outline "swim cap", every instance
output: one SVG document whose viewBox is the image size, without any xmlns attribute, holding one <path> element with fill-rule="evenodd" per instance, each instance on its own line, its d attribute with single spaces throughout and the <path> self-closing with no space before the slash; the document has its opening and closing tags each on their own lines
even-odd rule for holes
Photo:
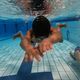
<svg viewBox="0 0 80 80">
<path fill-rule="evenodd" d="M 50 26 L 51 26 L 49 21 L 46 17 L 42 16 L 39 16 L 35 18 L 32 24 L 32 31 L 36 38 L 37 37 L 43 36 L 48 37 L 50 32 Z"/>
</svg>

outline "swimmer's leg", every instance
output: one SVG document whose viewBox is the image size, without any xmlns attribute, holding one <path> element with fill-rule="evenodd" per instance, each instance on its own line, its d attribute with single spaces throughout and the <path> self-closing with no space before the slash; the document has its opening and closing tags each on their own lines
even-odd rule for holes
<svg viewBox="0 0 80 80">
<path fill-rule="evenodd" d="M 13 38 L 14 39 L 19 38 L 23 39 L 24 37 L 21 31 L 20 31 L 14 35 Z"/>
<path fill-rule="evenodd" d="M 58 24 L 56 25 L 60 28 L 66 28 L 67 27 L 66 24 Z"/>
</svg>

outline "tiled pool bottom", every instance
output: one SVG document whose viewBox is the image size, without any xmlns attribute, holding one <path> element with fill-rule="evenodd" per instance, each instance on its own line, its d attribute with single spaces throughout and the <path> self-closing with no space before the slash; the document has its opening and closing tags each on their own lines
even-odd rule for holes
<svg viewBox="0 0 80 80">
<path fill-rule="evenodd" d="M 23 51 L 19 46 L 19 40 L 14 41 L 10 39 L 2 41 L 0 41 L 0 77 L 3 76 L 13 75 L 17 74 L 18 71 L 22 62 L 24 56 Z"/>
<path fill-rule="evenodd" d="M 41 72 L 51 72 L 54 80 L 80 80 L 80 64 L 75 61 L 70 57 L 69 52 L 74 50 L 74 49 L 76 46 L 69 42 L 65 40 L 63 43 L 59 43 L 54 45 L 52 50 L 51 50 L 45 53 L 48 53 L 46 54 L 45 54 L 41 62 L 36 62 L 38 63 L 34 62 L 33 61 L 32 72 L 33 73 L 38 72 L 36 73 Z"/>
<path fill-rule="evenodd" d="M 69 54 L 69 52 L 74 50 L 75 47 L 76 46 L 71 43 L 65 40 L 64 41 L 63 43 L 58 43 L 53 45 L 53 49 L 49 51 L 46 52 L 47 54 L 46 53 L 40 62 L 33 61 L 31 73 L 47 72 L 51 72 L 52 74 L 53 79 L 56 80 L 78 80 L 80 79 L 79 75 L 80 77 L 80 64 L 79 64 L 72 59 Z M 24 52 L 19 46 L 19 44 L 20 40 L 16 40 L 14 41 L 10 39 L 9 40 L 1 41 L 0 42 L 0 77 L 5 76 L 13 75 L 17 75 L 17 71 L 18 72 L 24 57 Z"/>
</svg>

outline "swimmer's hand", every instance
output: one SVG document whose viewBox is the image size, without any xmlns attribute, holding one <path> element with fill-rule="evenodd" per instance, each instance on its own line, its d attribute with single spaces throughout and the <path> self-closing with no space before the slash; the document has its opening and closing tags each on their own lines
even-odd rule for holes
<svg viewBox="0 0 80 80">
<path fill-rule="evenodd" d="M 38 49 L 36 48 L 31 47 L 33 46 L 29 46 L 27 49 L 25 57 L 27 60 L 28 61 L 32 61 L 34 58 L 38 61 L 42 60 L 41 59 L 40 53 Z"/>
<path fill-rule="evenodd" d="M 47 39 L 42 40 L 40 44 L 39 45 L 39 49 L 41 53 L 42 53 L 48 50 L 52 49 L 52 44 L 50 40 L 50 38 L 45 38 Z"/>
</svg>

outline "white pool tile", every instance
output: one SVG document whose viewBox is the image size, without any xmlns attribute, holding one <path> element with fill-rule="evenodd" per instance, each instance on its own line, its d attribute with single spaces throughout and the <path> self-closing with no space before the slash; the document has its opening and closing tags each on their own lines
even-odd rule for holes
<svg viewBox="0 0 80 80">
<path fill-rule="evenodd" d="M 54 80 L 78 80 L 80 79 L 79 75 L 80 71 L 80 67 L 79 67 L 80 65 L 73 60 L 68 53 L 69 53 L 69 50 L 74 50 L 75 47 L 76 46 L 71 43 L 65 40 L 64 41 L 64 42 L 60 44 L 61 43 L 58 43 L 53 45 L 53 49 L 49 51 L 46 52 L 46 54 L 44 54 L 44 56 L 40 62 L 33 61 L 31 73 L 44 72 L 51 72 Z M 24 52 L 19 46 L 19 41 L 6 40 L 8 41 L 4 41 L 1 43 L 2 47 L 2 49 L 0 46 L 0 76 L 5 76 L 18 74 L 17 73 L 23 60 L 24 56 Z M 10 44 L 7 43 L 9 42 Z M 79 72 L 78 70 L 79 68 Z"/>
</svg>

